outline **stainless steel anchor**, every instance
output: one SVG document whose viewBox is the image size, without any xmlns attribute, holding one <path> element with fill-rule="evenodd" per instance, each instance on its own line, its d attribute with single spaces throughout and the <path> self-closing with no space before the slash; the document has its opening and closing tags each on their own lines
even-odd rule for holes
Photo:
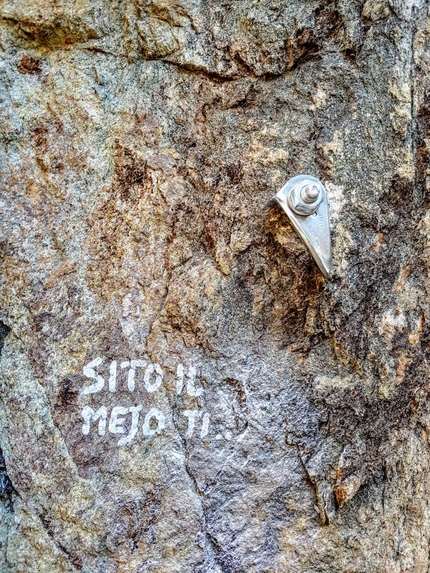
<svg viewBox="0 0 430 573">
<path fill-rule="evenodd" d="M 307 175 L 299 175 L 289 180 L 286 184 L 274 197 L 282 207 L 289 218 L 292 225 L 306 245 L 324 276 L 329 278 L 332 267 L 332 252 L 329 219 L 329 211 L 326 190 L 321 182 L 314 177 Z"/>
</svg>

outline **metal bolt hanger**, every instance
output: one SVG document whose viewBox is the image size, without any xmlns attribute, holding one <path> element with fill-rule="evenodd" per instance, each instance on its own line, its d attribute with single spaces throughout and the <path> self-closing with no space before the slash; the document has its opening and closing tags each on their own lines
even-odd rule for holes
<svg viewBox="0 0 430 573">
<path fill-rule="evenodd" d="M 329 211 L 326 191 L 322 183 L 314 177 L 307 175 L 299 175 L 289 180 L 286 184 L 274 197 L 282 207 L 289 218 L 292 225 L 306 245 L 324 276 L 328 278 L 332 268 L 332 252 L 329 219 Z"/>
</svg>

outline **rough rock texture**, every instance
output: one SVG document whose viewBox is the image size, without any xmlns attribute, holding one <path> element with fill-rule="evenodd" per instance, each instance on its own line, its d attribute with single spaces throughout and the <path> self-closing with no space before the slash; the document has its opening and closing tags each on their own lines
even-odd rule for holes
<svg viewBox="0 0 430 573">
<path fill-rule="evenodd" d="M 109 0 L 0 0 L 0 182 L 1 244 L 0 563 L 1 573 L 173 573 L 424 573 L 430 570 L 429 256 L 430 252 L 430 12 L 427 0 Z M 329 191 L 335 267 L 332 279 L 326 282 L 272 197 L 291 175 L 313 174 L 325 182 Z"/>
</svg>

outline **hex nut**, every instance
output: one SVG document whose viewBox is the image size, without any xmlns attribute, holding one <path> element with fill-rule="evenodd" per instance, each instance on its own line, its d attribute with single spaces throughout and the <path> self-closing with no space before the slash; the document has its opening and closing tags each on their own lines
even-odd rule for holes
<svg viewBox="0 0 430 573">
<path fill-rule="evenodd" d="M 324 191 L 322 185 L 318 182 L 307 180 L 303 180 L 292 188 L 288 197 L 288 203 L 291 209 L 297 214 L 303 216 L 308 216 L 316 212 L 324 197 Z"/>
</svg>

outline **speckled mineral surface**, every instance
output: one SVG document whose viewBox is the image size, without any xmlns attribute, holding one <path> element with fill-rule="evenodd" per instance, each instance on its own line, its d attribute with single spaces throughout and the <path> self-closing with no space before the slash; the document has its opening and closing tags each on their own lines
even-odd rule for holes
<svg viewBox="0 0 430 573">
<path fill-rule="evenodd" d="M 0 247 L 2 263 L 0 297 L 0 572 L 12 573 L 428 573 L 430 565 L 429 257 L 430 253 L 430 14 L 427 0 L 0 0 Z M 325 280 L 273 197 L 289 178 L 304 172 L 319 178 L 328 187 L 335 266 L 330 280 Z"/>
</svg>

